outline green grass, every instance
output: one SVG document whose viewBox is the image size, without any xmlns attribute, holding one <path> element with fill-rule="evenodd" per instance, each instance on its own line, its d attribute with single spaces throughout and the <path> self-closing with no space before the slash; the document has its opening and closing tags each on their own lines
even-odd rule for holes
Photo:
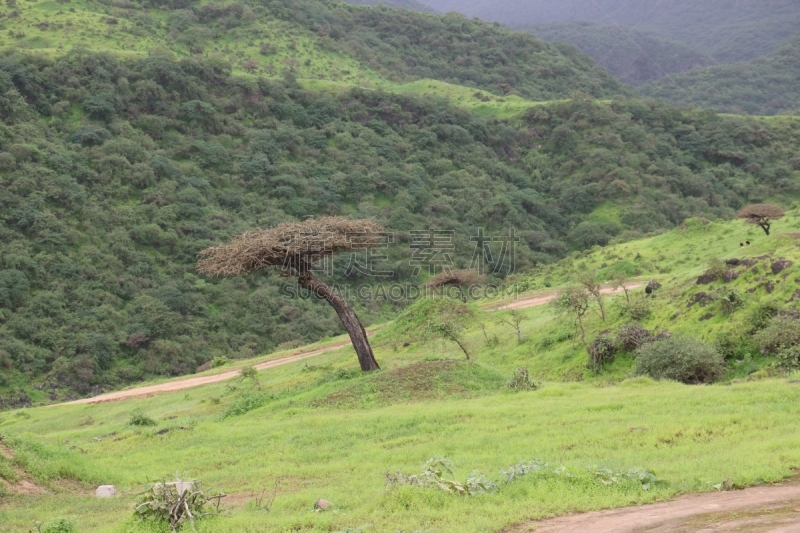
<svg viewBox="0 0 800 533">
<path fill-rule="evenodd" d="M 133 495 L 145 481 L 175 474 L 198 478 L 231 495 L 228 514 L 202 524 L 199 531 L 289 531 L 297 527 L 307 531 L 334 531 L 372 523 L 375 531 L 490 531 L 531 518 L 659 500 L 689 491 L 707 491 L 727 477 L 746 485 L 777 480 L 790 475 L 800 463 L 800 440 L 795 425 L 800 409 L 800 388 L 781 381 L 743 383 L 727 387 L 693 387 L 635 379 L 607 389 L 584 384 L 549 384 L 534 393 L 512 393 L 500 390 L 478 398 L 393 404 L 383 407 L 336 408 L 316 407 L 312 403 L 336 389 L 345 390 L 373 377 L 317 385 L 311 384 L 257 410 L 221 421 L 218 415 L 233 398 L 221 385 L 132 402 L 34 410 L 30 420 L 10 420 L 0 425 L 2 433 L 21 433 L 92 465 L 92 478 L 119 485 L 124 495 L 106 502 L 72 490 L 34 497 L 5 496 L 0 516 L 9 531 L 24 531 L 37 519 L 67 514 L 75 517 L 80 531 L 123 531 L 130 522 Z M 386 486 L 385 471 L 418 472 L 425 461 L 436 453 L 455 461 L 460 479 L 476 468 L 498 481 L 500 470 L 522 460 L 539 459 L 565 468 L 572 476 L 525 477 L 492 493 L 467 499 L 430 489 Z M 604 486 L 592 477 L 594 468 L 654 470 L 660 482 L 648 492 L 634 486 Z M 273 510 L 269 514 L 253 510 L 247 502 L 283 477 Z M 160 422 L 155 429 L 135 430 L 124 425 L 135 405 Z M 300 364 L 264 375 L 271 388 L 308 374 Z M 319 496 L 334 502 L 339 513 L 313 513 L 312 504 Z M 156 431 L 174 426 L 193 427 L 160 435 Z M 350 353 L 324 357 L 334 364 Z M 95 422 L 90 426 L 79 425 L 90 415 Z M 208 400 L 222 395 L 220 405 Z"/>
<path fill-rule="evenodd" d="M 708 491 L 727 478 L 742 486 L 766 483 L 790 477 L 800 465 L 800 390 L 793 376 L 777 378 L 769 358 L 756 355 L 732 361 L 727 378 L 718 385 L 694 387 L 633 376 L 633 356 L 624 354 L 598 374 L 588 369 L 585 349 L 574 338 L 574 326 L 547 306 L 523 310 L 522 343 L 511 328 L 497 321 L 502 313 L 474 304 L 464 337 L 473 359 L 467 363 L 456 344 L 425 342 L 420 336 L 428 304 L 420 303 L 375 333 L 372 342 L 383 372 L 361 376 L 351 347 L 260 373 L 261 392 L 238 380 L 153 397 L 106 404 L 45 407 L 1 414 L 0 433 L 14 457 L 0 462 L 0 476 L 10 480 L 28 479 L 49 489 L 45 495 L 0 495 L 0 522 L 10 531 L 29 531 L 34 521 L 71 516 L 81 532 L 155 531 L 131 518 L 135 495 L 146 481 L 179 475 L 194 478 L 228 494 L 225 514 L 198 524 L 199 532 L 302 531 L 375 531 L 484 532 L 535 518 L 663 500 L 682 493 Z M 692 220 L 671 232 L 573 255 L 559 263 L 518 277 L 530 288 L 560 287 L 582 273 L 597 271 L 600 276 L 626 270 L 640 279 L 658 278 L 664 286 L 649 300 L 653 315 L 642 323 L 651 330 L 688 334 L 714 342 L 727 332 L 747 329 L 751 311 L 762 302 L 777 301 L 787 310 L 798 309 L 791 299 L 800 273 L 799 211 L 790 211 L 767 238 L 760 229 L 741 223 Z M 434 455 L 447 457 L 457 465 L 456 478 L 462 481 L 475 469 L 500 483 L 502 470 L 527 459 L 548 462 L 545 474 L 523 477 L 490 493 L 468 498 L 430 489 L 386 484 L 386 472 L 416 473 Z M 712 259 L 757 258 L 730 283 L 695 284 Z M 594 475 L 598 468 L 652 470 L 660 481 L 648 491 L 634 483 L 606 486 Z M 587 320 L 587 339 L 623 324 L 624 295 L 606 299 L 608 317 L 604 323 L 593 308 Z M 717 304 L 688 306 L 696 293 L 723 289 L 737 289 L 744 299 L 743 306 L 727 316 Z M 518 366 L 525 366 L 542 385 L 538 391 L 513 392 L 505 386 Z M 254 499 L 281 479 L 272 511 L 257 510 Z M 113 483 L 122 491 L 117 499 L 98 501 L 90 496 L 98 483 Z M 134 409 L 158 422 L 155 427 L 129 427 Z M 314 513 L 313 502 L 319 497 L 334 502 L 336 512 Z M 775 276 L 770 265 L 781 257 L 795 263 Z"/>
</svg>

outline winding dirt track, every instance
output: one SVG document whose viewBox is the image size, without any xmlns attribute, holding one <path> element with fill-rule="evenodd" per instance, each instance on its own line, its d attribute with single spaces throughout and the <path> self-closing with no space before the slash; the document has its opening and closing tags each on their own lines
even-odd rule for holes
<svg viewBox="0 0 800 533">
<path fill-rule="evenodd" d="M 238 369 L 223 373 L 192 378 L 176 380 L 159 384 L 109 393 L 55 405 L 94 404 L 112 402 L 131 398 L 151 396 L 157 393 L 178 391 L 199 386 L 222 382 L 240 376 Z M 345 347 L 351 345 L 350 341 L 332 345 L 255 365 L 256 370 L 263 370 L 295 362 Z M 517 301 L 495 308 L 496 310 L 521 309 L 547 304 L 555 298 L 556 293 L 552 292 L 538 297 Z M 614 294 L 624 291 L 620 288 L 616 290 L 609 288 L 603 290 L 603 294 Z M 642 283 L 627 285 L 629 290 L 639 287 Z"/>
<path fill-rule="evenodd" d="M 579 532 L 602 533 L 709 533 L 733 532 L 764 533 L 800 533 L 800 484 L 793 482 L 785 484 L 755 487 L 738 491 L 688 495 L 666 502 L 642 506 L 586 513 L 526 523 L 506 529 L 503 533 L 572 533 Z"/>
</svg>

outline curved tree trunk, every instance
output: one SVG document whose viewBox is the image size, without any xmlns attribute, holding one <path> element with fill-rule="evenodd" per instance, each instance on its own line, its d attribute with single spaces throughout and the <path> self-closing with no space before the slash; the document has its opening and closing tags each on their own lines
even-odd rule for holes
<svg viewBox="0 0 800 533">
<path fill-rule="evenodd" d="M 312 291 L 330 303 L 336 312 L 349 335 L 359 360 L 362 371 L 369 371 L 381 369 L 375 358 L 366 333 L 354 310 L 349 306 L 345 300 L 338 295 L 323 282 L 309 273 L 304 273 L 298 279 L 301 287 Z"/>
</svg>

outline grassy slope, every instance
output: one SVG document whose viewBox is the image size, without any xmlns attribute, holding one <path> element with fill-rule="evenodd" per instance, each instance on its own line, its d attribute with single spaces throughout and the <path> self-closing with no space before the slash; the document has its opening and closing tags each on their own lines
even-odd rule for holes
<svg viewBox="0 0 800 533">
<path fill-rule="evenodd" d="M 278 77 L 287 69 L 286 61 L 297 60 L 292 64 L 299 82 L 308 88 L 339 91 L 359 87 L 409 94 L 424 94 L 449 98 L 457 105 L 466 107 L 480 114 L 507 118 L 519 115 L 531 107 L 549 102 L 531 102 L 517 95 L 502 97 L 437 80 L 424 79 L 408 83 L 397 83 L 384 78 L 352 57 L 321 46 L 315 34 L 289 22 L 273 18 L 262 18 L 256 23 L 226 31 L 209 42 L 203 53 L 224 57 L 233 65 L 235 74 L 249 76 L 242 66 L 245 60 L 255 61 L 260 76 L 265 72 Z M 170 38 L 166 23 L 169 12 L 151 9 L 144 14 L 151 22 L 143 30 L 133 17 L 125 17 L 123 13 L 109 12 L 97 3 L 80 0 L 68 2 L 19 0 L 17 4 L 18 15 L 9 18 L 10 9 L 0 10 L 7 17 L 0 17 L 0 50 L 7 49 L 57 56 L 75 48 L 97 51 L 107 51 L 123 57 L 144 57 L 154 48 L 166 48 L 180 56 L 189 55 L 188 47 Z M 272 52 L 265 56 L 259 53 L 260 45 L 264 40 L 273 46 Z M 480 93 L 489 101 L 483 101 L 474 95 Z M 112 17 L 116 24 L 107 23 Z"/>
<path fill-rule="evenodd" d="M 800 388 L 784 379 L 740 379 L 769 361 L 747 360 L 731 368 L 728 386 L 691 387 L 631 377 L 630 358 L 623 357 L 599 376 L 585 370 L 585 351 L 573 348 L 569 329 L 546 307 L 525 310 L 524 341 L 518 344 L 510 328 L 493 322 L 498 315 L 477 308 L 467 336 L 475 364 L 428 362 L 432 359 L 460 358 L 454 346 L 420 344 L 405 319 L 390 325 L 374 336 L 375 350 L 386 371 L 373 376 L 353 376 L 354 357 L 349 348 L 262 373 L 263 388 L 274 396 L 261 409 L 222 420 L 220 415 L 243 394 L 244 384 L 220 384 L 147 399 L 90 406 L 65 406 L 4 413 L 0 430 L 31 477 L 52 486 L 52 493 L 32 497 L 6 496 L 0 505 L 0 520 L 12 531 L 24 531 L 37 519 L 73 515 L 81 531 L 147 530 L 130 521 L 133 495 L 146 480 L 179 473 L 201 479 L 228 494 L 229 513 L 202 525 L 199 531 L 291 531 L 341 531 L 371 524 L 374 531 L 498 531 L 502 526 L 541 516 L 647 502 L 691 491 L 704 491 L 727 478 L 746 485 L 782 479 L 800 465 L 797 423 Z M 624 268 L 644 278 L 657 276 L 665 286 L 656 296 L 653 316 L 644 325 L 714 339 L 720 332 L 739 327 L 751 308 L 764 299 L 786 302 L 794 291 L 800 257 L 793 231 L 800 229 L 800 213 L 794 211 L 776 226 L 777 235 L 767 238 L 739 222 L 705 224 L 695 221 L 669 233 L 573 257 L 523 280 L 531 287 L 562 284 L 572 273 L 599 267 L 601 274 Z M 540 459 L 552 464 L 549 475 L 524 477 L 492 494 L 466 499 L 427 489 L 386 486 L 383 474 L 388 471 L 417 472 L 425 460 L 438 453 L 455 461 L 461 480 L 475 468 L 498 480 L 499 470 L 521 460 Z M 745 273 L 731 285 L 741 292 L 760 286 L 731 318 L 712 307 L 687 309 L 686 302 L 697 291 L 717 288 L 693 284 L 711 258 L 770 256 L 792 259 L 796 265 L 776 276 L 764 271 L 771 261 L 763 258 L 760 272 Z M 618 469 L 645 468 L 654 470 L 661 482 L 648 492 L 633 484 L 605 486 L 592 476 L 596 467 Z M 514 366 L 527 365 L 533 375 L 554 379 L 585 379 L 584 383 L 547 383 L 537 392 L 513 393 L 503 387 Z M 87 489 L 99 482 L 118 484 L 124 495 L 111 501 L 97 501 L 57 478 L 80 478 Z M 265 488 L 272 488 L 276 477 L 284 477 L 271 513 L 256 510 L 251 501 Z M 125 425 L 135 407 L 158 420 L 158 427 L 138 430 Z M 617 304 L 611 303 L 608 324 L 593 317 L 588 327 L 591 335 L 620 324 Z M 338 513 L 313 513 L 312 502 L 321 496 L 336 503 Z M 488 335 L 499 337 L 499 346 L 486 349 L 478 322 L 486 323 Z M 769 296 L 763 286 L 769 280 L 779 283 Z M 573 477 L 551 473 L 562 464 Z M 42 449 L 25 451 L 30 442 L 42 442 Z M 709 321 L 697 322 L 708 311 L 717 315 Z M 751 248 L 738 248 L 742 240 L 752 240 Z"/>
</svg>

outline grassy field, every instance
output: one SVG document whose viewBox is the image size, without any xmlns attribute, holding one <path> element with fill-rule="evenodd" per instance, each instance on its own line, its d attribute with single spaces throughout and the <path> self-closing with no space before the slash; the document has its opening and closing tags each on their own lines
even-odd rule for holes
<svg viewBox="0 0 800 533">
<path fill-rule="evenodd" d="M 473 359 L 467 363 L 455 344 L 426 342 L 417 335 L 428 305 L 424 301 L 375 334 L 373 344 L 383 372 L 361 376 L 349 347 L 261 373 L 261 391 L 239 380 L 180 392 L 109 404 L 44 407 L 0 414 L 0 477 L 5 478 L 0 514 L 3 531 L 29 531 L 35 522 L 63 516 L 73 520 L 77 531 L 159 531 L 154 524 L 136 522 L 131 509 L 144 483 L 178 475 L 197 479 L 226 494 L 223 515 L 198 523 L 198 531 L 317 531 L 490 532 L 527 519 L 662 500 L 686 492 L 709 491 L 725 480 L 744 486 L 786 479 L 800 466 L 800 433 L 796 430 L 800 393 L 794 376 L 779 376 L 768 358 L 755 356 L 732 362 L 727 378 L 719 385 L 694 387 L 633 376 L 632 356 L 622 356 L 598 374 L 588 369 L 586 351 L 574 338 L 574 325 L 547 306 L 525 309 L 521 343 L 512 329 L 496 320 L 509 314 L 474 304 L 464 337 Z M 524 287 L 543 289 L 564 285 L 583 272 L 596 270 L 601 278 L 622 270 L 639 279 L 659 278 L 664 287 L 647 301 L 653 314 L 641 322 L 651 330 L 689 334 L 711 341 L 747 325 L 749 313 L 763 301 L 774 300 L 792 309 L 796 282 L 798 211 L 778 222 L 771 238 L 738 221 L 726 223 L 692 220 L 672 232 L 572 256 L 559 264 L 519 278 Z M 498 489 L 469 498 L 434 489 L 387 483 L 386 473 L 419 473 L 427 459 L 442 456 L 456 464 L 455 478 L 462 482 L 476 469 L 498 484 Z M 758 260 L 730 283 L 695 284 L 712 260 L 734 257 Z M 594 312 L 587 322 L 587 340 L 624 323 L 625 295 L 606 299 L 607 321 Z M 740 291 L 745 304 L 727 315 L 713 302 L 705 307 L 688 305 L 699 291 L 707 293 L 722 289 Z M 536 391 L 516 392 L 506 386 L 516 367 L 526 366 L 541 385 Z M 506 483 L 501 472 L 523 461 L 540 461 L 539 470 Z M 95 500 L 90 491 L 100 482 L 118 485 L 122 494 L 113 500 Z M 135 427 L 127 424 L 136 409 L 155 420 L 155 427 Z M 277 495 L 270 511 L 258 507 L 258 499 L 265 489 L 268 501 L 277 482 Z M 318 497 L 334 502 L 334 510 L 314 513 L 313 504 Z M 795 264 L 774 276 L 770 267 L 779 258 Z M 22 479 L 31 482 L 27 495 L 10 492 L 8 482 L 19 488 Z M 653 471 L 658 481 L 648 487 L 635 477 Z"/>
</svg>

